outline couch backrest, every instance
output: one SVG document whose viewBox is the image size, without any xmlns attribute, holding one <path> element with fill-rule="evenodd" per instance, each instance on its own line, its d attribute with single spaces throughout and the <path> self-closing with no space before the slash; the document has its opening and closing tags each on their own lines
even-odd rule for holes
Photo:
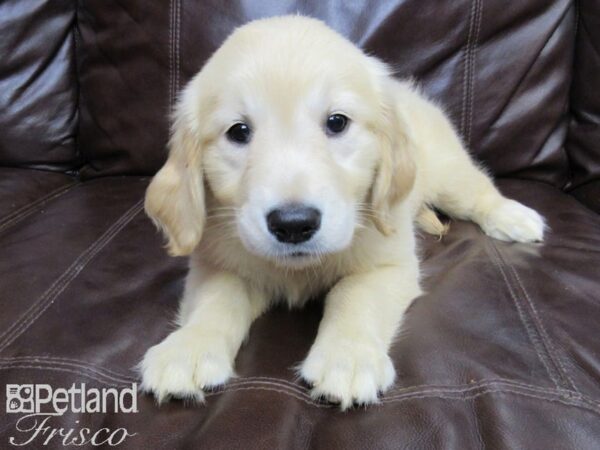
<svg viewBox="0 0 600 450">
<path fill-rule="evenodd" d="M 583 180 L 598 175 L 597 158 L 591 176 L 587 167 L 589 146 L 598 134 L 598 126 L 590 133 L 589 123 L 571 121 L 570 128 L 575 137 L 564 145 L 569 125 L 569 95 L 572 82 L 577 9 L 574 0 L 528 0 L 509 2 L 502 0 L 441 0 L 433 3 L 420 0 L 359 1 L 315 0 L 270 2 L 247 0 L 241 2 L 166 0 L 160 2 L 100 0 L 8 0 L 0 4 L 0 54 L 9 55 L 0 66 L 0 165 L 67 169 L 83 161 L 83 178 L 115 174 L 153 174 L 165 160 L 169 124 L 168 115 L 179 91 L 235 27 L 256 18 L 297 12 L 320 18 L 359 45 L 390 63 L 401 77 L 415 76 L 427 94 L 442 103 L 474 155 L 499 176 L 514 176 L 545 181 L 564 188 L 570 180 L 571 162 L 575 162 L 574 174 Z M 575 80 L 590 82 L 596 62 L 575 71 Z M 591 100 L 584 88 L 573 91 L 582 112 Z M 593 0 L 581 0 L 580 25 L 585 11 L 597 9 Z M 586 59 L 597 57 L 592 41 L 588 40 Z"/>
<path fill-rule="evenodd" d="M 578 5 L 576 53 L 570 107 L 570 119 L 569 134 L 566 146 L 569 155 L 572 177 L 570 184 L 570 188 L 578 188 L 594 180 L 600 183 L 600 2 L 596 0 L 579 0 Z"/>
<path fill-rule="evenodd" d="M 76 137 L 78 119 L 77 106 L 77 83 L 75 69 L 75 44 L 73 30 L 76 17 L 75 4 L 72 0 L 5 0 L 0 3 L 0 166 L 37 168 L 55 170 L 73 169 L 77 164 Z"/>
<path fill-rule="evenodd" d="M 166 0 L 162 2 L 87 0 L 79 2 L 78 23 L 80 35 L 78 54 L 81 94 L 81 147 L 90 162 L 83 172 L 87 176 L 115 173 L 154 173 L 165 159 L 168 130 L 167 115 L 178 91 L 236 26 L 260 17 L 298 12 L 320 18 L 361 46 L 392 64 L 400 76 L 414 76 L 421 82 L 426 93 L 443 104 L 474 154 L 497 174 L 538 179 L 562 186 L 567 182 L 568 164 L 563 144 L 567 129 L 568 98 L 572 72 L 575 25 L 575 6 L 571 0 L 528 0 L 509 2 L 502 0 L 443 0 L 425 3 L 421 0 L 361 1 L 352 2 L 315 0 L 270 2 L 251 0 L 242 2 Z"/>
</svg>

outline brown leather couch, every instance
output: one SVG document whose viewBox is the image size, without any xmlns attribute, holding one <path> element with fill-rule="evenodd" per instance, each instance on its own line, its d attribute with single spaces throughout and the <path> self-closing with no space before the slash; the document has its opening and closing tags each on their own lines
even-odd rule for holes
<svg viewBox="0 0 600 450">
<path fill-rule="evenodd" d="M 121 448 L 325 449 L 378 448 L 555 448 L 600 449 L 600 3 L 595 0 L 496 0 L 282 1 L 6 0 L 0 3 L 0 372 L 2 406 L 7 402 L 6 384 L 49 384 L 56 389 L 82 383 L 97 388 L 130 386 L 138 378 L 134 368 L 147 348 L 168 335 L 185 274 L 186 260 L 167 257 L 160 237 L 141 209 L 147 181 L 166 158 L 167 117 L 179 90 L 235 26 L 258 17 L 296 12 L 319 17 L 357 43 L 392 64 L 399 76 L 415 76 L 427 94 L 443 104 L 471 150 L 499 178 L 502 191 L 545 214 L 551 230 L 543 247 L 491 241 L 473 224 L 456 221 L 442 241 L 424 235 L 420 240 L 427 293 L 413 303 L 405 321 L 405 329 L 391 351 L 399 379 L 378 406 L 342 412 L 328 404 L 314 402 L 291 368 L 304 358 L 315 335 L 322 307 L 317 301 L 304 310 L 274 309 L 256 322 L 236 361 L 239 378 L 208 396 L 206 406 L 188 406 L 176 401 L 157 408 L 151 396 L 137 396 L 138 413 L 69 413 L 49 418 L 49 429 L 127 429 L 130 434 Z M 23 443 L 32 433 L 17 430 L 20 413 L 0 414 L 0 448 L 9 448 L 10 438 Z M 62 448 L 60 435 L 43 444 L 48 432 L 32 441 L 29 448 Z"/>
</svg>

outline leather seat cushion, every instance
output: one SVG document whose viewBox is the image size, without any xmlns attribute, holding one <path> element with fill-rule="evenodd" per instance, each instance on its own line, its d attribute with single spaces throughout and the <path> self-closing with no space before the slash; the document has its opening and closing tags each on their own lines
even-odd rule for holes
<svg viewBox="0 0 600 450">
<path fill-rule="evenodd" d="M 74 184 L 74 180 L 65 174 L 53 172 L 11 168 L 0 168 L 0 235 L 5 229 L 15 226 L 26 217 L 44 208 L 46 203 L 62 195 Z"/>
<path fill-rule="evenodd" d="M 141 394 L 139 414 L 91 415 L 80 419 L 91 425 L 122 426 L 139 433 L 130 444 L 148 448 L 168 437 L 170 447 L 187 445 L 228 448 L 252 442 L 269 447 L 357 448 L 436 443 L 443 448 L 471 448 L 489 442 L 501 447 L 554 446 L 591 448 L 600 436 L 596 418 L 600 411 L 600 370 L 597 354 L 597 283 L 600 264 L 600 218 L 571 197 L 548 185 L 530 181 L 502 180 L 501 187 L 509 195 L 540 210 L 547 218 L 551 231 L 544 246 L 503 243 L 486 238 L 473 223 L 453 222 L 450 233 L 440 241 L 428 235 L 420 238 L 426 293 L 410 307 L 401 333 L 391 351 L 398 374 L 397 382 L 378 406 L 342 413 L 330 405 L 314 402 L 291 368 L 305 356 L 316 334 L 322 306 L 318 300 L 301 311 L 276 308 L 257 320 L 235 363 L 239 377 L 219 391 L 207 395 L 207 406 L 188 407 L 176 401 L 157 408 L 152 398 Z M 5 291 L 18 293 L 18 301 L 6 305 L 0 320 L 0 381 L 45 382 L 57 387 L 85 381 L 88 385 L 125 386 L 138 379 L 134 368 L 147 348 L 163 339 L 172 329 L 171 323 L 182 291 L 186 260 L 166 256 L 161 238 L 142 211 L 142 198 L 147 178 L 111 177 L 78 184 L 21 222 L 0 235 L 4 257 L 0 261 L 0 275 Z M 2 427 L 0 433 L 10 435 L 15 427 Z M 531 429 L 546 430 L 533 436 Z M 16 419 L 6 415 L 2 422 Z"/>
</svg>

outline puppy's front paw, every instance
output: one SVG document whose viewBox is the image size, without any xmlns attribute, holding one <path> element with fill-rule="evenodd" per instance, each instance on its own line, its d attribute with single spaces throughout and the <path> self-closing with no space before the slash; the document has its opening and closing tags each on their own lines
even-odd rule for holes
<svg viewBox="0 0 600 450">
<path fill-rule="evenodd" d="M 335 403 L 339 403 L 343 411 L 354 404 L 370 404 L 378 402 L 378 393 L 387 390 L 393 383 L 395 376 L 394 367 L 386 351 L 379 345 L 363 342 L 356 342 L 349 339 L 323 339 L 313 345 L 306 360 L 302 364 L 300 368 L 300 376 L 314 387 L 311 392 L 314 399 L 323 398 Z"/>
<path fill-rule="evenodd" d="M 228 356 L 226 342 L 222 337 L 205 335 L 194 329 L 190 330 L 183 328 L 174 332 L 159 344 L 154 346 L 147 351 L 141 363 L 142 381 L 141 387 L 145 392 L 153 393 L 159 403 L 171 397 L 189 399 L 201 403 L 204 399 L 202 390 L 208 388 L 224 384 L 233 374 L 232 362 Z"/>
<path fill-rule="evenodd" d="M 487 214 L 481 225 L 482 228 L 486 234 L 493 238 L 505 241 L 528 242 L 542 242 L 546 226 L 543 217 L 534 210 L 523 205 L 517 201 L 506 199 L 497 207 Z"/>
</svg>

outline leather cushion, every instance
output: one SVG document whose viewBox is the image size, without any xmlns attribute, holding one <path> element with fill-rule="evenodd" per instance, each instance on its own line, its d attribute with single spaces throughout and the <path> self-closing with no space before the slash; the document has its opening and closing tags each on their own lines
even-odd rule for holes
<svg viewBox="0 0 600 450">
<path fill-rule="evenodd" d="M 53 172 L 0 167 L 0 233 L 7 229 L 18 225 L 24 218 L 41 211 L 46 203 L 55 198 L 64 194 L 75 182 L 72 178 L 64 174 Z"/>
<path fill-rule="evenodd" d="M 410 308 L 402 331 L 391 352 L 399 376 L 396 384 L 378 406 L 342 413 L 329 405 L 314 402 L 291 368 L 305 356 L 316 334 L 322 306 L 318 301 L 299 311 L 276 308 L 257 320 L 235 363 L 239 377 L 219 391 L 208 395 L 206 406 L 190 407 L 176 401 L 158 408 L 149 396 L 139 396 L 140 413 L 56 417 L 54 424 L 66 426 L 76 417 L 91 428 L 124 426 L 139 434 L 129 441 L 129 447 L 148 448 L 160 441 L 169 447 L 246 448 L 356 448 L 439 447 L 460 449 L 478 447 L 592 448 L 600 437 L 597 421 L 600 410 L 600 367 L 597 356 L 598 274 L 600 263 L 600 218 L 558 189 L 536 182 L 505 180 L 500 183 L 505 192 L 544 213 L 552 230 L 543 246 L 504 243 L 489 239 L 473 224 L 457 221 L 442 242 L 426 235 L 420 238 L 426 292 Z M 18 292 L 19 302 L 3 301 L 0 344 L 0 381 L 47 382 L 56 387 L 85 382 L 92 386 L 126 386 L 138 377 L 133 369 L 149 346 L 161 341 L 172 329 L 171 324 L 183 286 L 186 262 L 184 258 L 169 258 L 162 247 L 162 239 L 140 209 L 146 179 L 109 177 L 78 185 L 45 206 L 45 214 L 28 218 L 0 238 L 3 254 L 0 272 L 9 292 Z M 0 421 L 2 440 L 14 434 L 14 415 L 3 415 Z"/>
<path fill-rule="evenodd" d="M 75 17 L 75 3 L 69 0 L 7 0 L 0 3 L 0 53 L 2 60 L 0 67 L 0 165 L 55 170 L 59 171 L 74 168 L 78 162 L 75 141 L 78 117 L 77 106 L 78 87 L 75 70 L 75 42 L 73 32 Z"/>
</svg>

